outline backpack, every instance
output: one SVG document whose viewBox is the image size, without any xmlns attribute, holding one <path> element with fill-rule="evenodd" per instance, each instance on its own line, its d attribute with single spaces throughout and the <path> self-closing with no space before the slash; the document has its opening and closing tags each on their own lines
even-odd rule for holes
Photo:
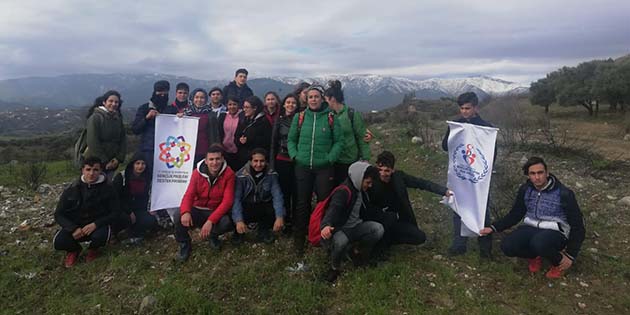
<svg viewBox="0 0 630 315">
<path fill-rule="evenodd" d="M 312 246 L 319 246 L 321 241 L 321 232 L 320 228 L 321 222 L 330 203 L 330 199 L 335 192 L 340 189 L 345 189 L 348 193 L 348 199 L 346 203 L 348 207 L 352 198 L 352 193 L 348 186 L 342 184 L 333 189 L 333 190 L 326 199 L 317 203 L 310 217 L 308 229 L 308 240 Z"/>
<path fill-rule="evenodd" d="M 82 163 L 84 154 L 87 150 L 87 130 L 85 127 L 80 134 L 74 146 L 74 155 L 73 153 L 74 161 L 75 165 L 79 168 Z"/>
</svg>

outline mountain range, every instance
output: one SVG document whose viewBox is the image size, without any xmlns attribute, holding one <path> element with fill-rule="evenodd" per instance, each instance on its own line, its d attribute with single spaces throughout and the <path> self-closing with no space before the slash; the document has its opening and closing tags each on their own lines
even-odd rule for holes
<svg viewBox="0 0 630 315">
<path fill-rule="evenodd" d="M 192 88 L 201 87 L 208 89 L 215 86 L 223 87 L 230 80 L 200 80 L 187 77 L 163 74 L 71 74 L 52 77 L 32 77 L 4 80 L 0 80 L 0 110 L 11 110 L 25 107 L 59 109 L 77 107 L 89 105 L 95 97 L 111 89 L 117 90 L 122 94 L 125 105 L 134 108 L 147 101 L 151 94 L 153 83 L 158 80 L 168 80 L 171 84 L 171 99 L 174 99 L 174 86 L 179 82 L 187 82 Z M 444 97 L 455 97 L 461 93 L 471 91 L 476 92 L 482 100 L 492 96 L 528 93 L 528 86 L 485 76 L 478 76 L 462 78 L 438 78 L 422 80 L 413 80 L 405 78 L 365 74 L 357 75 L 331 75 L 305 78 L 283 77 L 251 78 L 248 83 L 256 95 L 261 96 L 268 91 L 276 91 L 281 97 L 294 90 L 295 85 L 301 81 L 324 84 L 333 79 L 341 80 L 347 103 L 361 111 L 382 109 L 399 104 L 406 93 L 415 93 L 417 99 L 438 99 Z"/>
</svg>

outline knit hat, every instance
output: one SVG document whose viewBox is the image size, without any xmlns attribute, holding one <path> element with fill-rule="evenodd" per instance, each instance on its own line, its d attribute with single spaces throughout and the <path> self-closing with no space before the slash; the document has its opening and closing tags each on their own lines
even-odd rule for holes
<svg viewBox="0 0 630 315">
<path fill-rule="evenodd" d="M 170 89 L 170 85 L 168 81 L 164 80 L 161 80 L 154 83 L 154 91 L 160 91 L 158 92 L 165 91 L 169 91 Z"/>
</svg>

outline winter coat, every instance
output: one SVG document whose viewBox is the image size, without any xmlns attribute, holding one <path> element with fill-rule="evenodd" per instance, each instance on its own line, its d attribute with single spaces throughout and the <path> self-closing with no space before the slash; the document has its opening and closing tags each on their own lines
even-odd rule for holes
<svg viewBox="0 0 630 315">
<path fill-rule="evenodd" d="M 123 120 L 121 115 L 118 111 L 110 112 L 103 106 L 94 109 L 93 113 L 88 119 L 86 125 L 86 136 L 87 148 L 84 153 L 84 157 L 96 157 L 106 164 L 115 157 L 121 163 L 125 160 L 127 142 L 126 137 L 126 132 L 123 124 Z"/>
<path fill-rule="evenodd" d="M 262 178 L 257 184 L 251 173 L 251 165 L 249 162 L 236 173 L 236 180 L 234 198 L 234 202 L 232 208 L 232 217 L 234 222 L 238 222 L 243 221 L 243 211 L 253 211 L 250 209 L 243 209 L 244 204 L 252 204 L 273 202 L 276 218 L 282 218 L 285 212 L 283 195 L 279 184 L 278 173 L 268 167 Z"/>
<path fill-rule="evenodd" d="M 205 156 L 206 153 L 211 144 L 216 143 L 220 143 L 220 139 L 219 122 L 216 116 L 216 114 L 209 105 L 206 105 L 201 108 L 198 108 L 191 104 L 184 112 L 184 115 L 192 117 L 199 117 L 198 126 L 197 139 L 195 152 L 195 156 Z"/>
<path fill-rule="evenodd" d="M 274 161 L 278 159 L 286 161 L 290 161 L 292 159 L 289 157 L 288 146 L 288 137 L 293 116 L 280 115 L 276 121 L 273 126 L 272 135 L 272 141 L 270 155 L 270 159 L 272 163 L 272 168 L 274 165 Z"/>
<path fill-rule="evenodd" d="M 113 182 L 113 186 L 116 192 L 120 202 L 120 210 L 128 214 L 134 211 L 143 210 L 148 210 L 149 197 L 151 182 L 151 176 L 147 167 L 140 176 L 134 176 L 134 163 L 139 160 L 144 160 L 143 156 L 139 154 L 136 154 L 123 171 L 115 176 Z M 131 187 L 133 184 L 138 182 L 143 185 L 144 188 L 142 192 L 138 193 L 133 193 Z"/>
<path fill-rule="evenodd" d="M 344 138 L 340 123 L 337 119 L 333 119 L 333 124 L 332 131 L 329 122 L 329 110 L 327 104 L 323 104 L 319 111 L 313 111 L 308 107 L 304 112 L 304 119 L 301 127 L 298 126 L 299 118 L 299 114 L 294 115 L 288 137 L 288 146 L 289 156 L 300 166 L 310 168 L 319 168 L 332 166 L 338 159 L 342 151 Z"/>
<path fill-rule="evenodd" d="M 343 134 L 343 148 L 337 162 L 344 164 L 350 164 L 358 160 L 370 160 L 371 154 L 369 144 L 363 140 L 366 133 L 366 128 L 361 114 L 353 110 L 353 119 L 351 120 L 348 113 L 350 108 L 344 104 L 341 111 L 337 113 L 333 111 L 336 120 L 338 120 Z"/>
<path fill-rule="evenodd" d="M 240 122 L 236 130 L 234 137 L 234 142 L 238 150 L 238 157 L 242 164 L 249 160 L 249 152 L 253 149 L 258 148 L 262 148 L 269 151 L 271 143 L 271 126 L 265 117 L 263 112 L 259 112 L 252 121 L 244 117 Z M 240 136 L 244 136 L 247 138 L 247 142 L 243 145 L 240 141 Z"/>
<path fill-rule="evenodd" d="M 107 183 L 104 175 L 100 175 L 96 183 L 90 184 L 85 183 L 81 178 L 76 180 L 67 188 L 63 191 L 56 208 L 54 216 L 57 223 L 66 231 L 72 232 L 91 223 L 95 223 L 97 227 L 100 227 L 112 224 L 119 214 L 120 208 L 118 197 L 112 186 Z"/>
<path fill-rule="evenodd" d="M 411 205 L 407 188 L 414 188 L 428 191 L 440 195 L 446 195 L 447 188 L 427 180 L 409 175 L 402 171 L 397 170 L 391 174 L 390 183 L 385 183 L 378 179 L 374 180 L 373 186 L 369 191 L 370 199 L 374 205 L 381 209 L 389 206 L 386 201 L 387 186 L 391 187 L 394 192 L 394 198 L 399 201 L 399 209 L 388 209 L 397 213 L 399 221 L 409 223 L 417 226 L 417 223 L 413 208 Z"/>
<path fill-rule="evenodd" d="M 565 186 L 554 176 L 550 174 L 548 185 L 539 192 L 529 180 L 519 188 L 514 204 L 510 212 L 504 217 L 491 225 L 493 230 L 499 232 L 512 227 L 524 218 L 535 222 L 556 222 L 559 232 L 566 236 L 568 240 L 566 251 L 573 260 L 578 254 L 585 236 L 585 230 L 582 213 L 576 200 L 574 192 L 569 189 Z"/>
<path fill-rule="evenodd" d="M 462 123 L 467 123 L 480 126 L 493 127 L 495 127 L 493 125 L 488 122 L 484 120 L 483 120 L 478 114 L 468 119 L 461 117 L 453 122 L 457 122 Z M 447 130 L 444 137 L 443 138 L 442 143 L 442 147 L 444 151 L 448 151 L 448 140 L 450 133 L 450 128 L 447 128 Z M 496 155 L 496 150 L 495 152 L 495 157 Z"/>
<path fill-rule="evenodd" d="M 210 179 L 209 172 L 204 159 L 197 164 L 197 169 L 194 171 L 189 184 L 181 202 L 180 211 L 182 215 L 185 213 L 190 212 L 193 207 L 200 209 L 213 211 L 208 220 L 215 224 L 217 224 L 223 215 L 227 214 L 233 205 L 234 195 L 235 176 L 233 171 L 224 163 L 217 177 Z"/>
<path fill-rule="evenodd" d="M 147 152 L 154 152 L 155 118 L 148 120 L 145 118 L 151 109 L 157 110 L 160 114 L 172 114 L 174 115 L 178 113 L 178 108 L 175 106 L 166 106 L 163 108 L 157 108 L 151 101 L 140 106 L 137 110 L 135 118 L 132 124 L 132 131 L 136 134 L 141 135 L 138 151 Z"/>
<path fill-rule="evenodd" d="M 253 96 L 254 94 L 250 87 L 246 84 L 241 87 L 238 86 L 235 81 L 231 81 L 229 84 L 224 87 L 222 95 L 224 100 L 228 100 L 231 95 L 235 97 L 239 100 L 239 104 L 242 108 L 243 103 L 247 97 Z"/>
</svg>

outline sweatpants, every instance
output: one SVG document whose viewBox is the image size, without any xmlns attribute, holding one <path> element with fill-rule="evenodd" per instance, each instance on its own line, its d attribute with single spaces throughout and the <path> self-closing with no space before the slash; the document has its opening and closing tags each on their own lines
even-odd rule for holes
<svg viewBox="0 0 630 315">
<path fill-rule="evenodd" d="M 191 238 L 188 232 L 190 228 L 186 227 L 181 224 L 181 212 L 176 212 L 173 216 L 175 228 L 175 239 L 179 242 L 190 242 Z M 230 217 L 226 214 L 219 220 L 218 224 L 213 225 L 211 232 L 211 236 L 217 236 L 234 230 L 234 226 Z M 193 228 L 201 228 L 206 222 L 213 211 L 205 210 L 196 208 L 192 208 L 190 212 L 191 216 L 192 216 Z"/>
<path fill-rule="evenodd" d="M 297 165 L 295 166 L 296 188 L 296 206 L 293 219 L 294 223 L 294 245 L 299 256 L 304 250 L 305 242 L 308 231 L 308 226 L 312 209 L 311 205 L 313 192 L 315 192 L 318 201 L 324 200 L 330 193 L 333 187 L 333 180 L 334 172 L 332 167 L 328 167 L 316 169 L 312 169 Z"/>
<path fill-rule="evenodd" d="M 521 225 L 514 231 L 505 237 L 501 244 L 501 248 L 505 255 L 509 257 L 532 258 L 540 256 L 550 261 L 553 265 L 557 266 L 562 259 L 562 254 L 559 252 L 567 246 L 567 238 L 561 233 L 557 231 L 545 229 L 541 229 L 534 227 L 525 225 Z"/>
<path fill-rule="evenodd" d="M 324 245 L 328 246 L 330 250 L 331 266 L 334 269 L 338 269 L 341 267 L 341 263 L 347 252 L 350 248 L 352 243 L 357 242 L 362 249 L 368 251 L 365 255 L 367 258 L 375 245 L 381 238 L 383 236 L 384 230 L 383 226 L 379 223 L 374 221 L 364 221 L 352 228 L 345 228 L 333 234 L 332 238 L 328 240 L 324 240 Z"/>
<path fill-rule="evenodd" d="M 111 228 L 108 224 L 104 226 L 98 227 L 89 235 L 79 239 L 74 239 L 71 232 L 64 229 L 59 230 L 55 235 L 53 241 L 53 245 L 56 250 L 63 250 L 69 252 L 76 252 L 82 250 L 81 242 L 90 242 L 88 249 L 97 249 L 106 245 L 111 236 Z"/>
</svg>

